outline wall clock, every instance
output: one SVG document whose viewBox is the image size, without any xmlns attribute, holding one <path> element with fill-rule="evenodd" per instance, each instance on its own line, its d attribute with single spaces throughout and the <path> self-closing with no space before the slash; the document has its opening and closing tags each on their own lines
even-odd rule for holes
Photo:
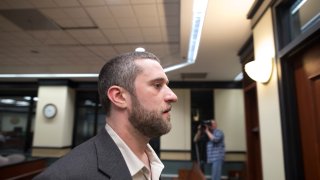
<svg viewBox="0 0 320 180">
<path fill-rule="evenodd" d="M 57 107 L 53 104 L 46 104 L 43 108 L 43 113 L 44 117 L 48 118 L 49 119 L 54 118 L 56 116 L 57 112 Z"/>
</svg>

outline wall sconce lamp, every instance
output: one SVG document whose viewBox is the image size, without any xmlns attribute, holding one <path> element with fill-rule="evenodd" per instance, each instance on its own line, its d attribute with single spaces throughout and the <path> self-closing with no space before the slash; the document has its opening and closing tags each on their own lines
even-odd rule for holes
<svg viewBox="0 0 320 180">
<path fill-rule="evenodd" d="M 244 66 L 245 71 L 250 78 L 257 82 L 263 83 L 267 83 L 270 80 L 273 68 L 273 58 L 268 59 L 270 60 L 257 60 L 251 61 L 245 64 L 245 68 Z"/>
</svg>

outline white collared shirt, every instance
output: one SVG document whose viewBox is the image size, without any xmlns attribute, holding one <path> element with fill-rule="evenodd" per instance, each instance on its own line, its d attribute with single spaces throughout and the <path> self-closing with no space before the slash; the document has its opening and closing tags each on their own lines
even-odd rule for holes
<svg viewBox="0 0 320 180">
<path fill-rule="evenodd" d="M 150 171 L 144 164 L 132 151 L 126 144 L 117 134 L 107 123 L 106 125 L 106 129 L 109 134 L 120 150 L 122 155 L 124 158 L 131 175 L 133 180 L 143 180 L 141 179 L 150 180 L 158 180 L 164 167 L 163 163 L 160 160 L 152 148 L 149 144 L 147 144 L 146 153 L 148 157 L 151 169 L 151 173 Z"/>
</svg>

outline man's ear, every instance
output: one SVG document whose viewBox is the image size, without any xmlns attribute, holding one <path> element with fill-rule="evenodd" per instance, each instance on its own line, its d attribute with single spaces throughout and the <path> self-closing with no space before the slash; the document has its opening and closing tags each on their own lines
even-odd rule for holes
<svg viewBox="0 0 320 180">
<path fill-rule="evenodd" d="M 127 91 L 124 89 L 118 86 L 112 86 L 108 89 L 107 94 L 107 95 L 112 103 L 116 106 L 120 108 L 126 108 L 127 106 Z"/>
</svg>

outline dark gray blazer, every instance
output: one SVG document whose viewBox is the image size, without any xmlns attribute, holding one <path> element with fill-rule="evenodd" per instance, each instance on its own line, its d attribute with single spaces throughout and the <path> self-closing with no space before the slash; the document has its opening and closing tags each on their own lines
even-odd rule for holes
<svg viewBox="0 0 320 180">
<path fill-rule="evenodd" d="M 86 179 L 95 180 L 104 179 L 124 180 L 128 180 L 132 179 L 129 170 L 121 153 L 117 146 L 105 129 L 102 129 L 96 136 L 76 147 L 70 152 L 63 157 L 58 160 L 50 166 L 43 172 L 34 178 L 36 180 L 77 180 Z"/>
</svg>

